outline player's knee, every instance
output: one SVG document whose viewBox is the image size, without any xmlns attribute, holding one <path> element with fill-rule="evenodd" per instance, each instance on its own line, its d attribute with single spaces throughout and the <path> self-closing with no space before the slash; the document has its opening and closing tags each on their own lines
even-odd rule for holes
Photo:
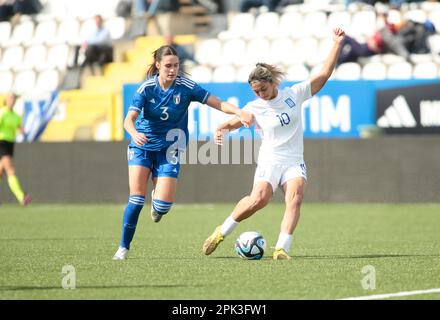
<svg viewBox="0 0 440 320">
<path fill-rule="evenodd" d="M 252 206 L 256 209 L 258 210 L 266 206 L 270 200 L 270 195 L 264 192 L 259 192 L 251 196 L 252 202 Z"/>
<path fill-rule="evenodd" d="M 163 215 L 169 212 L 173 204 L 173 202 L 169 202 L 157 199 L 153 199 L 152 202 L 153 209 L 158 213 Z"/>
<path fill-rule="evenodd" d="M 296 193 L 292 196 L 288 197 L 286 197 L 286 205 L 289 207 L 295 208 L 296 207 L 300 207 L 302 203 L 303 198 L 303 194 L 301 193 Z"/>
</svg>

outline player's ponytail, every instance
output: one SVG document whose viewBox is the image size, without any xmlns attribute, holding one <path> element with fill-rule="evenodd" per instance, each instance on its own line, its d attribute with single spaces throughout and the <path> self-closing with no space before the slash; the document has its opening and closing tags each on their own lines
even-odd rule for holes
<svg viewBox="0 0 440 320">
<path fill-rule="evenodd" d="M 264 81 L 274 83 L 277 85 L 279 85 L 283 79 L 285 75 L 285 73 L 283 72 L 277 67 L 276 66 L 264 63 L 257 63 L 255 68 L 250 74 L 248 79 L 248 83 Z"/>
<path fill-rule="evenodd" d="M 150 65 L 147 71 L 147 78 L 149 78 L 157 74 L 158 74 L 158 70 L 156 66 L 156 62 L 160 62 L 164 56 L 173 55 L 178 56 L 177 52 L 175 48 L 169 45 L 164 45 L 159 48 L 153 52 L 153 61 Z"/>
</svg>

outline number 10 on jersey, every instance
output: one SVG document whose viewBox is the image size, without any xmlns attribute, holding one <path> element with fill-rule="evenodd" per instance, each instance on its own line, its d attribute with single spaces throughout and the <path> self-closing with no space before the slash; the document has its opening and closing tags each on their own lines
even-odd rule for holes
<svg viewBox="0 0 440 320">
<path fill-rule="evenodd" d="M 276 115 L 278 118 L 281 124 L 281 126 L 288 125 L 290 122 L 290 118 L 288 114 L 287 113 L 283 113 L 280 115 Z"/>
</svg>

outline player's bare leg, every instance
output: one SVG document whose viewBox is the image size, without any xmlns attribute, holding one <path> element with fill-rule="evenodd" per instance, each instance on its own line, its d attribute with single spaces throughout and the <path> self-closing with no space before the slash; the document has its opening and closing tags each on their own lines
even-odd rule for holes
<svg viewBox="0 0 440 320">
<path fill-rule="evenodd" d="M 205 240 L 202 250 L 207 255 L 211 254 L 218 246 L 223 241 L 224 237 L 231 233 L 238 223 L 254 214 L 257 211 L 265 207 L 269 202 L 273 194 L 272 186 L 267 182 L 259 182 L 254 185 L 251 195 L 245 197 L 240 200 L 229 217 L 225 221 L 222 225 L 217 227 L 208 239 Z"/>
<path fill-rule="evenodd" d="M 285 202 L 286 206 L 282 222 L 281 223 L 281 231 L 275 249 L 273 256 L 274 259 L 279 260 L 290 260 L 291 258 L 288 254 L 292 240 L 292 235 L 298 223 L 300 216 L 300 208 L 302 203 L 305 186 L 305 178 L 299 177 L 288 181 L 283 185 L 283 189 L 285 196 Z"/>
</svg>

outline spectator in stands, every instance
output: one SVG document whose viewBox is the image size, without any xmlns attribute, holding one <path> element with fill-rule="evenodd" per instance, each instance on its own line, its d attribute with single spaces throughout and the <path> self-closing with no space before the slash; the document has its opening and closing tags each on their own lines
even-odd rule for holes
<svg viewBox="0 0 440 320">
<path fill-rule="evenodd" d="M 179 0 L 134 0 L 134 14 L 137 16 L 141 16 L 145 14 L 152 16 L 156 15 L 157 11 L 165 11 L 176 12 L 180 9 L 180 4 Z"/>
<path fill-rule="evenodd" d="M 278 239 L 272 256 L 274 260 L 289 260 L 293 259 L 288 254 L 293 239 L 292 235 L 298 223 L 300 216 L 300 211 L 306 185 L 307 172 L 303 154 L 303 131 L 301 123 L 301 105 L 322 89 L 334 70 L 342 45 L 345 33 L 342 29 L 336 28 L 333 32 L 333 45 L 326 59 L 320 72 L 307 80 L 285 88 L 278 88 L 286 74 L 275 66 L 259 62 L 249 76 L 248 81 L 257 98 L 244 106 L 243 110 L 250 112 L 253 116 L 252 122 L 261 130 L 262 140 L 251 194 L 241 199 L 227 218 L 214 231 L 204 242 L 202 250 L 206 255 L 212 254 L 223 240 L 234 231 L 240 222 L 250 217 L 267 205 L 278 188 L 283 189 L 285 202 L 285 210 Z M 233 119 L 219 125 L 214 135 L 214 139 L 217 144 L 223 145 L 223 134 L 238 129 L 243 126 L 239 121 Z"/>
<path fill-rule="evenodd" d="M 185 150 L 188 140 L 188 107 L 192 101 L 208 105 L 213 108 L 229 114 L 234 114 L 247 128 L 251 119 L 251 115 L 237 107 L 214 96 L 193 81 L 181 74 L 179 58 L 175 49 L 167 44 L 157 49 L 153 55 L 153 61 L 147 72 L 148 80 L 142 83 L 134 95 L 132 103 L 124 121 L 124 127 L 132 138 L 127 150 L 130 194 L 124 213 L 122 227 L 122 235 L 120 245 L 113 258 L 115 260 L 126 260 L 132 242 L 140 213 L 144 205 L 149 178 L 153 179 L 153 188 L 151 200 L 151 219 L 157 223 L 170 211 L 174 201 L 180 169 L 180 152 Z"/>
<path fill-rule="evenodd" d="M 94 67 L 97 63 L 101 74 L 102 72 L 102 68 L 105 64 L 113 61 L 113 48 L 109 30 L 103 25 L 103 18 L 99 14 L 94 17 L 96 25 L 96 28 L 92 34 L 83 42 L 81 46 L 77 46 L 75 51 L 74 66 L 77 66 L 78 62 L 79 53 L 82 52 L 86 55 L 83 63 L 81 65 L 81 69 L 86 68 L 84 67 L 89 66 L 92 72 L 92 74 L 96 74 Z"/>
<path fill-rule="evenodd" d="M 275 11 L 281 0 L 242 0 L 240 6 L 240 12 L 247 12 L 252 8 L 257 8 L 262 6 L 266 6 L 267 7 L 269 11 Z"/>
<path fill-rule="evenodd" d="M 171 46 L 175 48 L 180 59 L 180 69 L 184 74 L 185 72 L 185 62 L 189 60 L 196 64 L 199 64 L 192 53 L 191 53 L 182 45 L 180 45 L 176 43 L 173 35 L 169 34 L 164 37 L 165 39 L 165 44 Z"/>
<path fill-rule="evenodd" d="M 0 109 L 0 179 L 3 175 L 4 171 L 6 171 L 8 184 L 12 192 L 22 206 L 28 205 L 32 199 L 30 195 L 24 193 L 16 174 L 16 169 L 13 162 L 14 147 L 17 131 L 24 132 L 22 125 L 22 118 L 13 110 L 17 97 L 13 92 L 6 97 L 5 106 Z"/>
<path fill-rule="evenodd" d="M 37 14 L 42 10 L 42 6 L 39 0 L 0 0 L 0 21 L 10 21 L 12 22 L 17 21 L 20 15 L 26 15 Z"/>
</svg>

